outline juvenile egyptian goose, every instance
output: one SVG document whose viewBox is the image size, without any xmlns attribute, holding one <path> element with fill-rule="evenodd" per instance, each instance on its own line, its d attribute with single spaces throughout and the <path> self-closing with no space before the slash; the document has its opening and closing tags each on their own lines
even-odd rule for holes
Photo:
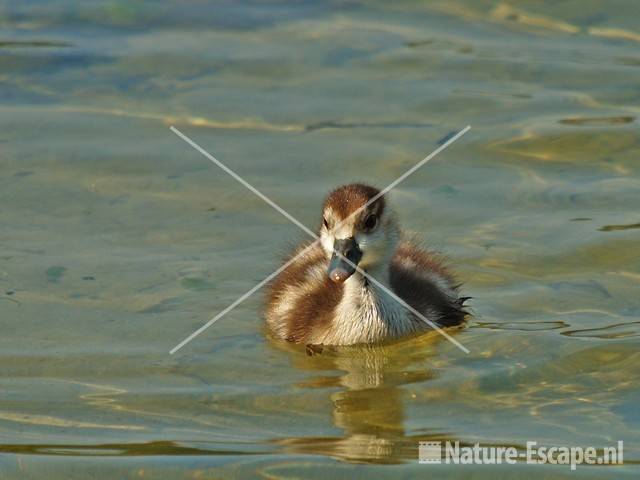
<svg viewBox="0 0 640 480">
<path fill-rule="evenodd" d="M 354 264 L 380 282 L 429 320 L 442 327 L 460 324 L 465 317 L 464 303 L 467 298 L 459 296 L 458 289 L 451 275 L 438 256 L 421 248 L 401 234 L 394 212 L 387 206 L 383 195 L 362 209 L 380 190 L 361 184 L 350 184 L 334 189 L 324 201 L 322 222 L 319 231 L 320 242 L 307 242 L 299 246 L 290 258 L 301 255 L 272 281 L 267 294 L 266 321 L 274 335 L 287 341 L 312 345 L 348 345 L 364 343 L 376 343 L 431 329 L 429 325 L 354 268 Z M 339 253 L 351 262 L 346 261 L 334 252 Z"/>
</svg>

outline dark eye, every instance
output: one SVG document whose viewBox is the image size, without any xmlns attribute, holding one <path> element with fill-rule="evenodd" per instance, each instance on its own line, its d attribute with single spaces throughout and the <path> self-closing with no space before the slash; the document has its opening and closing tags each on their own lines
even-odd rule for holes
<svg viewBox="0 0 640 480">
<path fill-rule="evenodd" d="M 378 221 L 378 217 L 374 214 L 370 214 L 365 220 L 363 224 L 363 226 L 366 231 L 370 231 L 374 229 L 377 225 Z"/>
<path fill-rule="evenodd" d="M 327 219 L 325 218 L 323 218 L 323 224 L 326 229 L 329 229 L 329 225 Z"/>
</svg>

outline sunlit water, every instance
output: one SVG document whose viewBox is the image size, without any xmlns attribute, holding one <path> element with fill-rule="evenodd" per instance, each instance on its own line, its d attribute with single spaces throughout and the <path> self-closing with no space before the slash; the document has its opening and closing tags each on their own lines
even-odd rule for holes
<svg viewBox="0 0 640 480">
<path fill-rule="evenodd" d="M 638 118 L 640 93 L 640 8 L 635 1 L 504 2 L 489 1 L 395 2 L 123 2 L 2 2 L 0 9 L 0 329 L 0 474 L 2 478 L 351 478 L 355 476 L 483 478 L 543 476 L 575 478 L 566 466 L 438 466 L 417 464 L 419 440 L 435 440 L 523 447 L 529 439 L 547 445 L 609 446 L 625 440 L 625 466 L 579 467 L 579 476 L 620 478 L 638 475 L 640 344 L 640 179 Z M 328 349 L 313 357 L 265 339 L 259 294 L 249 299 L 172 357 L 167 351 L 275 269 L 282 255 L 305 234 L 168 130 L 174 124 L 307 225 L 316 227 L 323 195 L 334 186 L 357 179 L 383 187 L 437 147 L 439 140 L 469 124 L 473 130 L 395 189 L 391 198 L 405 228 L 417 232 L 451 259 L 476 314 L 455 337 L 471 351 L 466 355 L 444 339 L 427 336 L 380 348 Z"/>
</svg>

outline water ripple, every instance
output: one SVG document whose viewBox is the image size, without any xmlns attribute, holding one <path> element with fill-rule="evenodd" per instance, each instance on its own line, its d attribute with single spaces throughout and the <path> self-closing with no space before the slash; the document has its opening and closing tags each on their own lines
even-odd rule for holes
<svg viewBox="0 0 640 480">
<path fill-rule="evenodd" d="M 631 322 L 614 324 L 603 327 L 586 329 L 578 329 L 561 332 L 562 335 L 573 337 L 591 338 L 612 339 L 635 337 L 640 336 L 640 321 L 635 321 Z"/>
<path fill-rule="evenodd" d="M 640 228 L 640 223 L 636 223 L 632 224 L 610 225 L 605 225 L 597 230 L 605 232 L 614 231 L 627 230 L 632 229 L 636 229 Z"/>
</svg>

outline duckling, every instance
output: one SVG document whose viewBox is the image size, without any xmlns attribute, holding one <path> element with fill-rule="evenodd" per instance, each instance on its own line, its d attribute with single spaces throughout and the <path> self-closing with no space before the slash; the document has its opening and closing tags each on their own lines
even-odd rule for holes
<svg viewBox="0 0 640 480">
<path fill-rule="evenodd" d="M 271 283 L 267 292 L 265 314 L 267 324 L 274 336 L 292 342 L 310 345 L 339 345 L 374 344 L 415 334 L 431 329 L 429 325 L 387 293 L 378 283 L 385 286 L 430 321 L 442 327 L 457 325 L 463 322 L 466 312 L 463 306 L 468 297 L 461 297 L 452 275 L 439 256 L 420 247 L 417 242 L 401 232 L 395 214 L 377 188 L 358 183 L 338 187 L 328 195 L 322 208 L 322 221 L 318 231 L 320 241 L 302 243 L 289 258 L 294 259 Z M 361 273 L 360 269 L 379 282 L 372 282 Z"/>
</svg>

